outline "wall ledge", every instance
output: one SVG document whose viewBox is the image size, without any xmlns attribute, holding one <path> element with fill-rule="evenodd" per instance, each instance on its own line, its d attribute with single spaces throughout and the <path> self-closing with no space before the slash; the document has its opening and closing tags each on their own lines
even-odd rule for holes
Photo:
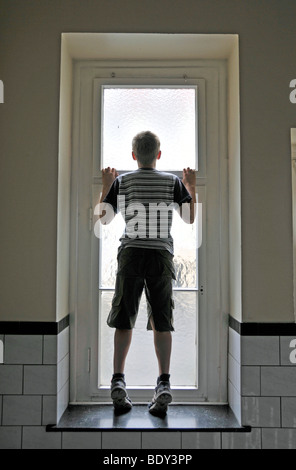
<svg viewBox="0 0 296 470">
<path fill-rule="evenodd" d="M 67 327 L 69 326 L 69 314 L 57 322 L 28 321 L 0 321 L 0 334 L 26 335 L 37 335 L 41 334 L 48 335 L 57 335 Z"/>
<path fill-rule="evenodd" d="M 55 432 L 59 431 L 67 432 L 122 431 L 186 431 L 219 432 L 251 432 L 251 426 L 241 426 L 238 422 L 230 407 L 227 405 L 185 404 L 174 404 L 170 405 L 168 412 L 164 417 L 153 416 L 149 413 L 147 405 L 139 404 L 134 404 L 132 410 L 127 413 L 118 415 L 114 411 L 112 404 L 106 403 L 107 404 L 69 405 L 57 425 L 48 425 L 46 428 L 47 432 Z"/>
<path fill-rule="evenodd" d="M 296 335 L 296 323 L 277 323 L 243 322 L 245 323 L 240 322 L 236 319 L 229 315 L 229 327 L 234 330 L 242 336 L 291 336 Z"/>
</svg>

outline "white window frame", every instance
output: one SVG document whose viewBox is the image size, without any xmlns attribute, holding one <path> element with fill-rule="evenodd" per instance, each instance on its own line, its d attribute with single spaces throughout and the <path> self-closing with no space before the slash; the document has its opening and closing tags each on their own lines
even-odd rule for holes
<svg viewBox="0 0 296 470">
<path fill-rule="evenodd" d="M 292 228 L 293 236 L 293 286 L 294 296 L 293 294 L 294 300 L 294 317 L 296 322 L 296 128 L 291 128 L 290 134 L 291 144 L 291 173 L 292 195 L 292 224 L 293 230 Z"/>
<path fill-rule="evenodd" d="M 199 168 L 196 174 L 197 190 L 203 204 L 203 241 L 199 251 L 199 319 L 198 330 L 199 352 L 199 388 L 174 389 L 174 402 L 227 402 L 227 323 L 226 318 L 228 310 L 228 212 L 226 85 L 226 65 L 224 60 L 198 60 L 185 62 L 179 61 L 157 62 L 145 61 L 78 61 L 74 68 L 72 182 L 71 197 L 70 300 L 75 310 L 72 323 L 71 380 L 72 396 L 75 402 L 110 402 L 110 390 L 97 388 L 98 340 L 98 324 L 97 320 L 98 304 L 98 268 L 99 240 L 94 236 L 92 215 L 101 190 L 100 165 L 101 145 L 97 131 L 100 127 L 100 97 L 99 88 L 103 85 L 198 85 L 198 141 Z M 137 388 L 129 391 L 132 400 L 141 402 L 151 399 L 151 390 Z"/>
</svg>

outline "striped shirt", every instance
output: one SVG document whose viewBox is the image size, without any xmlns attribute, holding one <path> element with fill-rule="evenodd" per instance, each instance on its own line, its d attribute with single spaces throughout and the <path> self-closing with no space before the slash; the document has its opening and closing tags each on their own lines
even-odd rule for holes
<svg viewBox="0 0 296 470">
<path fill-rule="evenodd" d="M 176 175 L 170 173 L 162 172 L 152 168 L 140 168 L 137 170 L 126 173 L 119 176 L 115 179 L 108 193 L 103 202 L 111 204 L 115 213 L 121 212 L 125 222 L 125 229 L 120 239 L 121 243 L 120 248 L 132 247 L 158 249 L 167 249 L 172 255 L 174 251 L 173 239 L 170 232 L 173 218 L 173 210 L 185 202 L 190 202 L 192 198 L 182 182 Z"/>
</svg>

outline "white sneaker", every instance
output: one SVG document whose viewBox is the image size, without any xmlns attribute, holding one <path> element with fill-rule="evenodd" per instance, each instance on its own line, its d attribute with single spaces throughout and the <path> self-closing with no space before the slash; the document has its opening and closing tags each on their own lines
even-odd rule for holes
<svg viewBox="0 0 296 470">
<path fill-rule="evenodd" d="M 166 381 L 160 381 L 157 386 L 156 385 L 155 392 L 153 398 L 151 402 L 148 406 L 149 406 L 149 411 L 151 414 L 160 415 L 166 414 L 168 408 L 168 404 L 171 403 L 172 399 L 172 395 L 170 387 L 170 382 Z"/>
<path fill-rule="evenodd" d="M 128 395 L 126 390 L 126 386 L 125 382 L 123 378 L 116 378 L 111 380 L 111 399 L 113 400 L 113 404 L 116 411 L 127 411 L 131 409 L 132 407 L 132 403 Z"/>
</svg>

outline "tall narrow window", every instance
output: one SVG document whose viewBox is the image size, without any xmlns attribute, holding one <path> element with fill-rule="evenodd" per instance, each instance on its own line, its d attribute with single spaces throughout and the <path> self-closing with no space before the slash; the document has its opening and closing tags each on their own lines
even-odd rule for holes
<svg viewBox="0 0 296 470">
<path fill-rule="evenodd" d="M 224 61 L 193 61 L 189 64 L 177 60 L 172 62 L 95 61 L 75 63 L 74 75 L 71 241 L 71 260 L 70 307 L 73 313 L 71 327 L 71 401 L 110 402 L 110 379 L 113 367 L 113 343 L 114 329 L 107 326 L 106 319 L 111 307 L 117 266 L 117 252 L 124 227 L 123 217 L 119 213 L 109 226 L 102 226 L 97 219 L 96 210 L 102 188 L 101 169 L 108 166 L 115 167 L 119 173 L 137 169 L 137 163 L 132 159 L 131 150 L 132 139 L 138 132 L 150 130 L 160 136 L 162 155 L 156 166 L 158 170 L 171 172 L 182 178 L 182 169 L 189 166 L 196 169 L 196 192 L 199 211 L 194 225 L 186 225 L 176 212 L 173 216 L 172 235 L 174 239 L 176 279 L 173 284 L 175 306 L 171 376 L 175 401 L 186 402 L 206 401 L 223 402 L 227 401 L 227 324 L 225 317 L 228 307 L 227 162 L 226 93 L 226 70 Z M 158 368 L 153 342 L 153 333 L 146 330 L 146 301 L 144 292 L 125 369 L 130 396 L 134 403 L 150 400 Z"/>
<path fill-rule="evenodd" d="M 195 86 L 155 87 L 102 86 L 102 167 L 111 166 L 120 171 L 132 170 L 138 168 L 131 157 L 131 140 L 139 131 L 150 130 L 159 136 L 161 143 L 162 157 L 157 163 L 157 170 L 181 173 L 183 166 L 198 169 L 197 146 L 197 90 Z M 176 279 L 173 283 L 175 308 L 174 317 L 173 349 L 171 363 L 172 386 L 181 387 L 198 387 L 198 343 L 197 339 L 198 315 L 197 287 L 198 273 L 197 251 L 198 245 L 197 232 L 198 224 L 188 225 L 181 220 L 178 214 L 174 214 L 172 233 L 174 239 Z M 101 227 L 99 266 L 99 363 L 98 386 L 108 386 L 112 372 L 113 330 L 107 326 L 106 319 L 110 309 L 115 280 L 117 262 L 116 258 L 120 235 L 123 230 L 123 219 L 119 213 L 110 225 Z M 145 295 L 143 293 L 132 344 L 126 363 L 126 373 L 129 385 L 137 387 L 154 385 L 157 372 L 157 364 L 154 351 L 152 333 L 145 330 L 147 321 Z"/>
</svg>

